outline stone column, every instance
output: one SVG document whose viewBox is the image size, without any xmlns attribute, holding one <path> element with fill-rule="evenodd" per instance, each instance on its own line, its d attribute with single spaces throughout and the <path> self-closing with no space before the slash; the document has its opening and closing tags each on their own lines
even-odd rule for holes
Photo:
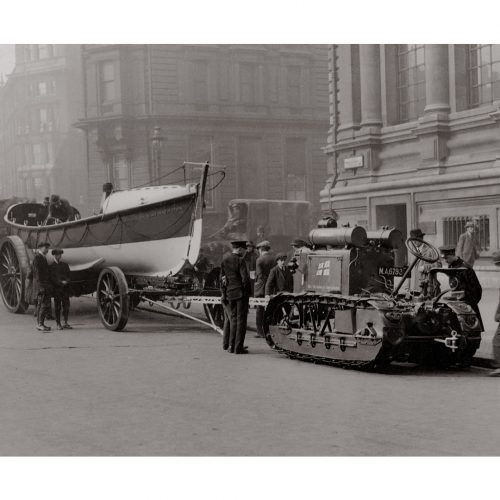
<svg viewBox="0 0 500 500">
<path fill-rule="evenodd" d="M 367 44 L 360 44 L 360 77 L 361 99 L 361 127 L 376 127 L 381 126 L 382 122 L 381 111 L 381 89 L 380 66 L 380 49 L 379 45 Z"/>
<path fill-rule="evenodd" d="M 442 112 L 447 114 L 450 110 L 449 85 L 448 45 L 444 44 L 429 44 L 425 46 L 425 69 L 426 91 L 426 106 L 424 112 L 425 114 Z"/>
<path fill-rule="evenodd" d="M 338 46 L 338 55 L 339 79 L 338 83 L 339 89 L 339 113 L 340 117 L 339 128 L 339 132 L 353 127 L 353 100 L 352 77 L 352 69 L 351 46 L 350 44 L 342 44 Z"/>
</svg>

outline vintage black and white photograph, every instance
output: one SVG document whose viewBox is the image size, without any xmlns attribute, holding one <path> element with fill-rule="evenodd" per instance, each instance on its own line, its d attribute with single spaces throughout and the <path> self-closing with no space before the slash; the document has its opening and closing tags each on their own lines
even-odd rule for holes
<svg viewBox="0 0 500 500">
<path fill-rule="evenodd" d="M 189 29 L 181 36 L 169 37 L 168 28 L 181 20 L 166 16 L 164 30 L 152 36 L 147 25 L 129 39 L 122 31 L 103 38 L 105 22 L 83 35 L 58 37 L 38 31 L 0 37 L 0 369 L 1 380 L 0 447 L 1 457 L 192 457 L 372 457 L 497 457 L 500 453 L 500 43 L 480 30 L 437 39 L 424 30 L 389 37 L 383 30 L 367 38 L 356 30 L 336 36 L 336 30 L 347 18 L 318 19 L 319 36 L 311 29 L 295 39 L 282 29 L 272 38 L 265 33 L 279 19 L 260 13 L 265 22 L 247 41 Z M 320 481 L 297 461 L 274 477 L 279 482 Z M 154 6 L 145 2 L 142 14 L 156 26 Z M 245 485 L 261 467 L 240 479 Z M 411 9 L 400 13 L 409 22 Z"/>
</svg>

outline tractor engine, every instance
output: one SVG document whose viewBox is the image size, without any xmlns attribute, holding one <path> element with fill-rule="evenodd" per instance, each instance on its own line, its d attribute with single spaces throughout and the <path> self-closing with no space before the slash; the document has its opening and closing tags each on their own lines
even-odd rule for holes
<svg viewBox="0 0 500 500">
<path fill-rule="evenodd" d="M 309 234 L 309 238 L 315 249 L 301 252 L 295 259 L 296 264 L 289 267 L 295 267 L 300 279 L 294 279 L 294 292 L 305 291 L 323 293 L 336 293 L 344 295 L 384 293 L 391 293 L 394 282 L 394 277 L 399 274 L 394 266 L 394 251 L 404 245 L 401 233 L 394 229 L 383 229 L 367 233 L 363 227 L 354 227 L 324 228 L 313 229 Z"/>
</svg>

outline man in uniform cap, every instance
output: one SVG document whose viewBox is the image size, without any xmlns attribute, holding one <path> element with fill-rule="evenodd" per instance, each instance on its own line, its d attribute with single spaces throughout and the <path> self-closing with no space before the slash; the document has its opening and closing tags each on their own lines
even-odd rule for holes
<svg viewBox="0 0 500 500">
<path fill-rule="evenodd" d="M 243 256 L 246 246 L 246 241 L 236 240 L 238 241 L 231 241 L 232 252 L 224 255 L 221 265 L 221 285 L 222 299 L 226 306 L 225 310 L 230 314 L 229 321 L 229 331 L 226 329 L 223 341 L 223 348 L 231 352 L 238 354 L 245 354 L 248 352 L 244 344 L 246 332 L 250 285 L 249 275 Z"/>
<path fill-rule="evenodd" d="M 270 272 L 276 261 L 275 256 L 270 252 L 271 248 L 270 242 L 266 240 L 263 240 L 256 245 L 260 255 L 256 262 L 256 276 L 254 297 L 261 298 L 265 297 L 265 288 Z M 264 316 L 265 306 L 257 306 L 256 311 L 256 321 L 257 335 L 254 337 L 261 338 L 265 338 L 264 325 Z"/>
<path fill-rule="evenodd" d="M 500 300 L 496 310 L 494 319 L 498 324 L 496 331 L 494 334 L 492 343 L 493 345 L 494 367 L 495 368 L 489 375 L 493 377 L 500 377 Z M 495 251 L 492 257 L 494 265 L 500 267 L 500 251 Z"/>
<path fill-rule="evenodd" d="M 31 300 L 35 305 L 36 329 L 43 332 L 50 331 L 50 327 L 45 325 L 44 323 L 50 309 L 50 301 L 51 293 L 50 284 L 49 265 L 46 258 L 50 244 L 43 242 L 38 245 L 27 279 L 31 282 Z"/>
<path fill-rule="evenodd" d="M 475 229 L 475 225 L 473 221 L 467 221 L 466 226 L 465 224 L 466 231 L 460 235 L 457 244 L 456 251 L 456 255 L 462 259 L 465 262 L 472 267 L 479 256 L 477 245 L 474 235 Z"/>
<path fill-rule="evenodd" d="M 52 284 L 53 290 L 56 323 L 58 330 L 67 329 L 73 329 L 68 323 L 70 300 L 69 286 L 70 280 L 70 269 L 67 263 L 61 260 L 62 254 L 64 253 L 62 249 L 57 248 L 52 250 L 52 254 L 54 257 L 54 261 L 50 266 L 50 279 Z M 63 316 L 64 323 L 61 325 L 61 307 Z"/>
<path fill-rule="evenodd" d="M 470 305 L 476 313 L 482 328 L 483 326 L 481 317 L 478 305 L 482 296 L 482 288 L 476 274 L 470 265 L 465 262 L 459 257 L 455 255 L 455 245 L 447 245 L 439 247 L 442 257 L 447 263 L 449 268 L 462 268 L 463 272 L 458 277 L 459 283 L 455 290 L 462 291 L 464 292 L 464 301 Z"/>
</svg>

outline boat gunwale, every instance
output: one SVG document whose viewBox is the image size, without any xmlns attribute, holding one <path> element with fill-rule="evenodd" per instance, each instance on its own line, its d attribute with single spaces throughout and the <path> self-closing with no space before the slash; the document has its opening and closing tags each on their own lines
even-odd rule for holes
<svg viewBox="0 0 500 500">
<path fill-rule="evenodd" d="M 178 197 L 162 200 L 152 203 L 115 211 L 105 214 L 97 214 L 76 220 L 63 222 L 57 224 L 40 226 L 33 226 L 15 223 L 8 219 L 7 217 L 11 209 L 16 206 L 27 204 L 28 203 L 19 203 L 12 205 L 8 208 L 4 217 L 4 220 L 8 225 L 10 227 L 22 230 L 28 230 L 28 232 L 39 232 L 70 228 L 95 222 L 99 223 L 108 221 L 120 215 L 131 215 L 138 212 L 144 211 L 144 209 L 154 209 L 169 203 L 187 199 L 192 197 L 196 200 L 198 194 L 197 189 L 190 193 Z"/>
</svg>

